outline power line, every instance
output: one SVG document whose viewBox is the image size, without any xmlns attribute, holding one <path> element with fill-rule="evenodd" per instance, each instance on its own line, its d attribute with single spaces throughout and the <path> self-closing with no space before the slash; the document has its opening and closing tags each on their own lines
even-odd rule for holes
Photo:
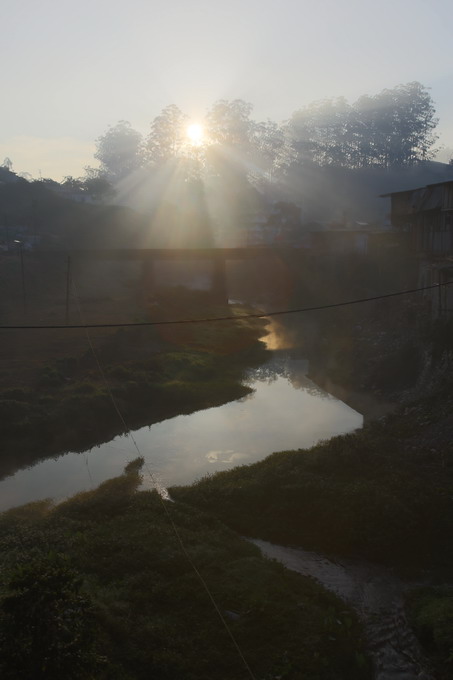
<svg viewBox="0 0 453 680">
<path fill-rule="evenodd" d="M 154 474 L 147 464 L 145 458 L 142 454 L 135 438 L 122 413 L 111 389 L 97 352 L 91 338 L 88 325 L 82 324 L 79 328 L 84 328 L 88 344 L 114 409 L 120 420 L 127 434 L 130 438 L 149 475 L 173 532 L 182 552 L 206 593 L 234 647 L 251 680 L 257 680 L 245 656 L 212 593 L 206 581 L 194 562 L 183 541 L 176 525 L 169 511 L 165 500 L 171 500 L 167 490 L 164 486 L 159 483 Z M 69 278 L 73 290 L 79 315 L 83 322 L 83 315 L 76 286 L 73 279 L 69 274 Z"/>
<path fill-rule="evenodd" d="M 194 319 L 168 320 L 137 322 L 125 322 L 107 323 L 55 325 L 0 325 L 0 330 L 54 330 L 77 329 L 122 328 L 129 327 L 140 327 L 170 325 L 177 325 L 233 321 L 255 318 L 264 318 L 281 315 L 309 312 L 341 307 L 411 294 L 434 289 L 439 289 L 443 286 L 447 286 L 453 284 L 453 280 L 443 283 L 368 297 L 315 306 L 266 312 L 237 315 L 232 315 L 217 317 L 209 317 Z"/>
</svg>

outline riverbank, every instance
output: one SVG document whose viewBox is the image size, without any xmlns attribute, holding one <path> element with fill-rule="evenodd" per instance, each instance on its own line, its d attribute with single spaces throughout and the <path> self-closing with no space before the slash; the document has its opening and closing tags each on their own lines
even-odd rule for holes
<svg viewBox="0 0 453 680">
<path fill-rule="evenodd" d="M 125 431 L 125 424 L 133 430 L 171 417 L 222 404 L 244 397 L 251 389 L 242 383 L 246 371 L 264 362 L 269 355 L 260 341 L 265 332 L 265 321 L 252 319 L 220 324 L 198 324 L 194 325 L 153 327 L 104 332 L 98 335 L 93 331 L 90 339 L 96 355 L 91 352 L 86 337 L 73 346 L 78 350 L 69 356 L 60 351 L 66 346 L 57 340 L 53 361 L 38 346 L 28 359 L 31 369 L 22 372 L 21 378 L 0 392 L 0 442 L 2 449 L 0 464 L 0 478 L 39 460 L 69 451 L 82 451 L 110 440 Z M 225 308 L 213 305 L 206 294 L 183 291 L 168 292 L 160 305 L 150 312 L 150 319 L 166 320 L 204 316 L 243 315 L 248 309 L 239 305 L 231 305 Z M 125 421 L 119 418 L 117 408 Z M 14 365 L 10 371 L 14 378 Z"/>
<path fill-rule="evenodd" d="M 443 680 L 451 677 L 452 667 L 451 644 L 453 633 L 453 590 L 441 585 L 452 582 L 453 566 L 453 547 L 451 541 L 453 522 L 453 385 L 446 378 L 427 396 L 400 407 L 396 412 L 366 424 L 363 430 L 335 438 L 306 450 L 277 452 L 258 463 L 208 477 L 189 487 L 170 488 L 172 497 L 211 514 L 242 535 L 320 552 L 336 559 L 340 556 L 382 564 L 395 571 L 402 579 L 419 580 L 433 585 L 411 592 L 406 599 L 406 614 L 434 668 L 435 677 Z"/>
<path fill-rule="evenodd" d="M 303 680 L 370 680 L 372 670 L 365 656 L 361 628 L 354 614 L 343 602 L 313 582 L 262 558 L 258 550 L 208 515 L 184 505 L 162 501 L 155 492 L 139 491 L 141 459 L 128 465 L 123 475 L 55 507 L 46 502 L 32 504 L 0 514 L 0 564 L 4 577 L 0 600 L 0 667 L 4 678 L 34 677 L 86 679 L 92 677 L 101 679 L 182 678 L 189 680 L 232 680 L 253 674 L 255 678 Z"/>
<path fill-rule="evenodd" d="M 209 477 L 190 487 L 176 487 L 170 490 L 173 497 L 210 512 L 235 530 L 245 535 L 333 554 L 364 558 L 397 567 L 403 572 L 437 571 L 449 575 L 453 566 L 453 548 L 450 539 L 453 522 L 453 474 L 452 421 L 453 395 L 450 383 L 436 393 L 417 401 L 378 421 L 368 423 L 361 431 L 337 437 L 306 450 L 277 452 L 263 461 Z"/>
</svg>

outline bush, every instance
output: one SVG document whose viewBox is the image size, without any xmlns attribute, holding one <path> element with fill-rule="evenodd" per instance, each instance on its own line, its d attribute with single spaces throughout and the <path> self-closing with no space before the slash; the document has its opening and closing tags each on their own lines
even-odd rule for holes
<svg viewBox="0 0 453 680">
<path fill-rule="evenodd" d="M 14 680 L 34 678 L 52 680 L 88 678 L 99 665 L 100 659 L 95 653 L 93 638 L 94 626 L 90 602 L 81 592 L 81 580 L 65 559 L 55 554 L 50 554 L 43 557 L 34 558 L 26 565 L 18 568 L 13 572 L 8 584 L 8 593 L 1 603 L 0 627 L 0 667 L 3 678 Z"/>
<path fill-rule="evenodd" d="M 0 422 L 4 425 L 8 426 L 9 425 L 20 423 L 28 416 L 30 409 L 30 405 L 22 401 L 11 399 L 2 399 L 0 402 Z"/>
<path fill-rule="evenodd" d="M 410 617 L 414 630 L 428 654 L 430 654 L 438 667 L 439 672 L 442 678 L 450 678 L 453 674 L 453 589 L 445 587 L 437 588 L 423 588 L 412 592 L 408 598 Z"/>
<path fill-rule="evenodd" d="M 1 400 L 12 400 L 20 402 L 27 402 L 31 400 L 33 395 L 31 391 L 27 389 L 21 388 L 14 388 L 3 391 L 1 394 Z"/>
<path fill-rule="evenodd" d="M 58 387 L 65 383 L 65 378 L 57 368 L 47 366 L 43 369 L 39 378 L 38 383 L 39 387 Z"/>
</svg>

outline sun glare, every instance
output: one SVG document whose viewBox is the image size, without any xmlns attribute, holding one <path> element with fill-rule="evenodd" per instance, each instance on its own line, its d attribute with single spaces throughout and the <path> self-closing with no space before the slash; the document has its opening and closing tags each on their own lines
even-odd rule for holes
<svg viewBox="0 0 453 680">
<path fill-rule="evenodd" d="M 196 123 L 192 123 L 187 128 L 187 136 L 191 144 L 198 146 L 202 144 L 204 137 L 204 133 L 202 125 Z"/>
</svg>

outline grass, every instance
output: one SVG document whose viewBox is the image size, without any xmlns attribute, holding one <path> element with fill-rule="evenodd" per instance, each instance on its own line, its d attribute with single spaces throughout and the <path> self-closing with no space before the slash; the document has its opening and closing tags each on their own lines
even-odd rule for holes
<svg viewBox="0 0 453 680">
<path fill-rule="evenodd" d="M 180 548 L 173 526 L 209 589 L 256 678 L 262 679 L 347 680 L 370 678 L 370 668 L 363 650 L 360 627 L 352 612 L 342 602 L 311 581 L 261 557 L 257 548 L 234 534 L 214 518 L 186 505 L 161 501 L 155 492 L 139 491 L 141 460 L 131 462 L 123 475 L 55 507 L 47 502 L 35 503 L 0 515 L 0 567 L 4 577 L 0 598 L 0 645 L 17 653 L 0 655 L 2 678 L 30 677 L 29 667 L 41 668 L 46 659 L 53 658 L 53 665 L 44 677 L 131 679 L 150 678 L 186 678 L 192 680 L 231 680 L 247 676 L 247 671 L 206 592 Z M 77 635 L 71 635 L 72 627 L 55 625 L 65 615 L 70 622 L 77 613 Z M 39 627 L 28 626 L 38 599 L 42 615 Z"/>
<path fill-rule="evenodd" d="M 396 565 L 405 570 L 440 568 L 449 571 L 453 565 L 453 549 L 450 538 L 453 521 L 453 448 L 451 444 L 451 389 L 446 388 L 437 398 L 424 399 L 384 420 L 368 424 L 363 430 L 331 439 L 308 450 L 277 452 L 258 463 L 209 476 L 192 486 L 171 488 L 172 497 L 211 513 L 242 534 L 323 551 L 327 553 L 354 556 Z"/>
<path fill-rule="evenodd" d="M 47 359 L 30 382 L 0 391 L 0 441 L 5 452 L 14 452 L 11 456 L 5 453 L 0 464 L 0 475 L 10 474 L 20 465 L 27 465 L 41 458 L 69 450 L 82 450 L 109 440 L 124 430 L 112 403 L 110 392 L 130 428 L 138 428 L 174 416 L 225 403 L 245 396 L 251 390 L 242 383 L 248 368 L 261 364 L 268 356 L 259 338 L 263 335 L 265 323 L 260 320 L 239 320 L 233 323 L 165 327 L 164 337 L 157 337 L 155 329 L 122 329 L 95 342 L 97 354 L 107 380 L 106 384 L 93 357 L 87 349 L 79 356 L 60 356 L 52 362 Z M 161 319 L 244 314 L 245 310 L 242 306 L 222 307 L 211 304 L 207 294 L 178 289 L 165 292 L 159 311 Z"/>
<path fill-rule="evenodd" d="M 410 592 L 406 599 L 406 603 L 411 623 L 426 652 L 430 657 L 435 667 L 439 680 L 447 680 L 452 677 L 453 671 L 453 588 L 445 586 L 420 588 Z"/>
</svg>

